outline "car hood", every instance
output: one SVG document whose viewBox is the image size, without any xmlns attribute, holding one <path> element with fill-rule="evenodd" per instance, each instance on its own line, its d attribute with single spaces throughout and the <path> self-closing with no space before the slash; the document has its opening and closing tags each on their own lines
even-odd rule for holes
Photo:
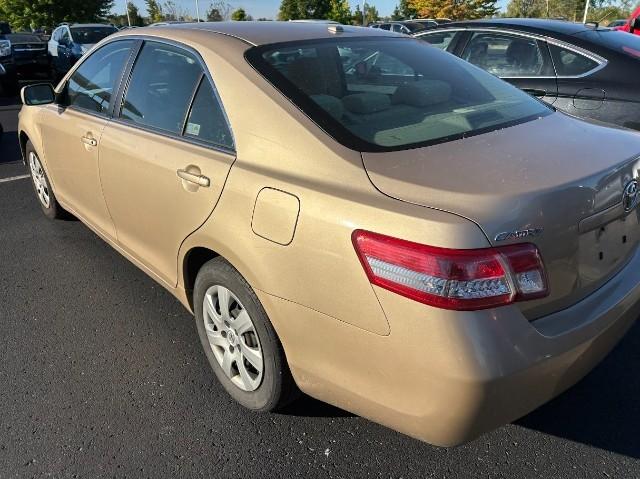
<svg viewBox="0 0 640 479">
<path fill-rule="evenodd" d="M 579 120 L 561 113 L 555 113 L 535 120 L 489 133 L 427 147 L 389 153 L 363 153 L 364 164 L 372 182 L 384 194 L 403 201 L 451 212 L 469 219 L 480 226 L 493 245 L 533 241 L 540 249 L 550 278 L 551 296 L 528 303 L 522 307 L 532 317 L 538 317 L 576 302 L 605 281 L 621 267 L 637 246 L 639 226 L 633 229 L 628 225 L 638 220 L 620 209 L 623 190 L 630 180 L 638 176 L 640 148 L 640 133 Z M 608 228 L 613 233 L 597 236 L 601 227 Z"/>
</svg>

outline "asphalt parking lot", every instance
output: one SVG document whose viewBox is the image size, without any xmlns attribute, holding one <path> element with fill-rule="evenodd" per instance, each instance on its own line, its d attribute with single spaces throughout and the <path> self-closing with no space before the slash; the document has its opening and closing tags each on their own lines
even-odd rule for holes
<svg viewBox="0 0 640 479">
<path fill-rule="evenodd" d="M 306 397 L 279 414 L 255 415 L 235 404 L 215 381 L 201 349 L 192 317 L 166 292 L 77 221 L 50 222 L 41 213 L 28 179 L 2 180 L 24 174 L 15 135 L 17 108 L 6 101 L 0 103 L 0 121 L 6 130 L 0 146 L 0 477 L 201 477 L 460 478 L 477 477 L 534 478 L 640 478 L 640 325 L 636 325 L 614 352 L 579 385 L 523 419 L 458 448 L 436 448 Z"/>
</svg>

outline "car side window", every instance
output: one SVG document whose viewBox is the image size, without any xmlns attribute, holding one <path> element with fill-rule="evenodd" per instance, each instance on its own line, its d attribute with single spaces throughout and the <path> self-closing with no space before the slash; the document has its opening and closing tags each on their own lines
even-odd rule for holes
<svg viewBox="0 0 640 479">
<path fill-rule="evenodd" d="M 479 33 L 475 32 L 463 52 L 462 58 L 479 67 L 499 77 L 510 77 L 521 76 L 532 77 L 544 75 L 544 58 L 538 43 L 535 39 L 513 35 L 497 33 Z"/>
<path fill-rule="evenodd" d="M 598 62 L 585 56 L 571 50 L 550 43 L 549 46 L 556 71 L 557 76 L 576 76 L 583 75 L 589 72 L 599 66 Z"/>
<path fill-rule="evenodd" d="M 67 85 L 67 105 L 86 110 L 93 113 L 106 114 L 113 96 L 117 88 L 122 71 L 130 55 L 134 42 L 130 40 L 122 40 L 110 43 L 102 47 L 88 57 L 71 76 Z"/>
<path fill-rule="evenodd" d="M 202 73 L 202 69 L 197 59 L 189 52 L 182 48 L 162 43 L 147 41 L 144 45 L 135 63 L 125 96 L 120 118 L 125 121 L 181 135 L 184 121 L 191 99 Z"/>
<path fill-rule="evenodd" d="M 60 29 L 58 28 L 54 30 L 51 36 L 51 38 L 52 40 L 57 42 L 59 38 L 59 33 Z"/>
<path fill-rule="evenodd" d="M 421 40 L 425 41 L 433 46 L 442 50 L 448 51 L 452 51 L 455 46 L 455 41 L 453 40 L 461 34 L 457 31 L 442 31 L 440 32 L 436 32 L 423 35 L 419 37 Z"/>
<path fill-rule="evenodd" d="M 58 41 L 63 44 L 70 44 L 71 42 L 71 38 L 69 32 L 66 28 L 63 28 L 60 33 Z"/>
<path fill-rule="evenodd" d="M 193 102 L 185 127 L 184 135 L 185 137 L 194 139 L 229 149 L 234 149 L 233 139 L 221 104 L 208 78 L 203 77 Z"/>
</svg>

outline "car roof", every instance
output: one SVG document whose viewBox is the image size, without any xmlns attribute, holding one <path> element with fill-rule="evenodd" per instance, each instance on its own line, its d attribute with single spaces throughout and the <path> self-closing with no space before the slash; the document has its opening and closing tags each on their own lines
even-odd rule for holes
<svg viewBox="0 0 640 479">
<path fill-rule="evenodd" d="M 207 31 L 226 35 L 234 37 L 256 46 L 260 45 L 293 41 L 343 37 L 384 36 L 397 37 L 397 34 L 383 30 L 369 28 L 309 22 L 265 21 L 244 21 L 242 22 L 205 22 L 185 24 L 170 25 L 159 27 L 146 27 L 152 28 L 159 34 L 165 35 L 173 30 L 188 30 Z M 342 30 L 336 33 L 336 29 Z"/>
<path fill-rule="evenodd" d="M 517 28 L 533 32 L 535 31 L 542 32 L 552 32 L 567 35 L 573 35 L 584 31 L 593 30 L 595 27 L 591 24 L 578 23 L 561 20 L 543 19 L 521 18 L 506 18 L 504 19 L 491 19 L 483 20 L 461 21 L 443 24 L 441 28 L 468 27 L 476 26 L 489 27 L 508 27 Z"/>
<path fill-rule="evenodd" d="M 116 28 L 109 24 L 91 23 L 83 24 L 79 23 L 76 23 L 72 24 L 66 25 L 73 28 L 78 27 L 86 27 L 90 28 L 101 27 L 109 27 Z"/>
</svg>

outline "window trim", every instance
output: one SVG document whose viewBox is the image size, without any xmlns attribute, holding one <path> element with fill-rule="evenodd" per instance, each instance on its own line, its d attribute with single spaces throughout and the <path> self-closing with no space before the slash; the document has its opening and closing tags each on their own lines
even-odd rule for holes
<svg viewBox="0 0 640 479">
<path fill-rule="evenodd" d="M 130 57 L 123 70 L 116 90 L 116 94 L 111 98 L 116 100 L 109 108 L 107 116 L 102 115 L 83 109 L 60 105 L 62 106 L 87 115 L 106 120 L 125 126 L 142 130 L 175 140 L 181 141 L 211 150 L 235 156 L 237 150 L 235 136 L 225 108 L 219 94 L 218 89 L 206 64 L 199 53 L 193 48 L 182 43 L 164 38 L 140 34 L 132 34 L 105 39 L 97 48 L 93 49 L 92 54 L 82 59 L 75 64 L 55 90 L 56 96 L 61 95 L 67 87 L 68 81 L 75 71 L 96 52 L 101 48 L 117 41 L 130 40 L 135 41 Z M 177 135 L 173 135 L 164 130 L 148 128 L 128 122 L 121 121 L 117 116 L 121 110 L 125 92 L 129 82 L 134 63 L 146 41 L 168 44 L 189 51 L 199 63 L 205 75 L 210 82 L 214 91 L 215 97 L 219 104 L 232 139 L 233 148 L 231 149 L 208 142 L 204 142 L 188 137 Z M 194 98 L 192 97 L 189 106 L 189 112 Z"/>
<path fill-rule="evenodd" d="M 529 79 L 533 78 L 540 79 L 548 79 L 552 78 L 565 79 L 579 79 L 593 74 L 607 66 L 608 60 L 583 48 L 579 47 L 558 39 L 545 35 L 504 28 L 492 28 L 488 27 L 476 28 L 470 27 L 466 28 L 459 27 L 455 28 L 438 28 L 414 35 L 417 38 L 437 32 L 448 31 L 457 31 L 473 33 L 478 32 L 489 32 L 509 34 L 546 42 L 547 44 L 551 44 L 569 50 L 586 57 L 598 63 L 598 66 L 591 70 L 580 75 L 574 75 L 570 76 L 558 75 L 552 57 L 551 60 L 556 74 L 554 77 L 540 76 L 533 77 L 529 76 L 519 76 L 501 77 L 499 78 L 518 79 Z"/>
<path fill-rule="evenodd" d="M 63 108 L 89 115 L 97 118 L 109 120 L 112 118 L 113 110 L 116 104 L 124 74 L 128 67 L 135 51 L 136 55 L 140 46 L 140 42 L 133 41 L 131 50 L 118 79 L 116 81 L 114 85 L 114 93 L 110 98 L 109 105 L 105 113 L 99 113 L 74 105 L 68 105 L 60 104 Z M 131 41 L 131 39 L 124 39 L 118 38 L 104 44 L 93 51 L 91 55 L 88 56 L 80 62 L 71 71 L 65 79 L 63 86 L 60 92 L 56 91 L 56 95 L 65 91 L 68 96 L 68 85 L 71 78 L 80 67 L 90 58 L 101 49 L 113 43 L 124 40 Z"/>
<path fill-rule="evenodd" d="M 234 156 L 236 155 L 236 140 L 227 114 L 215 83 L 201 55 L 193 48 L 180 42 L 169 39 L 137 34 L 118 37 L 118 39 L 130 38 L 139 40 L 139 46 L 135 55 L 125 69 L 118 92 L 117 103 L 114 107 L 109 121 L 122 125 L 168 138 L 184 142 Z M 182 130 L 183 132 L 201 81 L 206 77 L 211 84 L 216 99 L 219 105 L 231 136 L 233 147 L 229 148 L 209 142 L 206 142 L 165 130 L 122 120 L 119 118 L 124 104 L 125 95 L 130 83 L 135 63 L 146 42 L 166 44 L 187 51 L 198 61 L 202 71 L 200 79 L 196 85 L 188 104 L 186 115 L 183 121 Z M 114 39 L 105 43 L 110 43 L 118 40 Z"/>
</svg>

